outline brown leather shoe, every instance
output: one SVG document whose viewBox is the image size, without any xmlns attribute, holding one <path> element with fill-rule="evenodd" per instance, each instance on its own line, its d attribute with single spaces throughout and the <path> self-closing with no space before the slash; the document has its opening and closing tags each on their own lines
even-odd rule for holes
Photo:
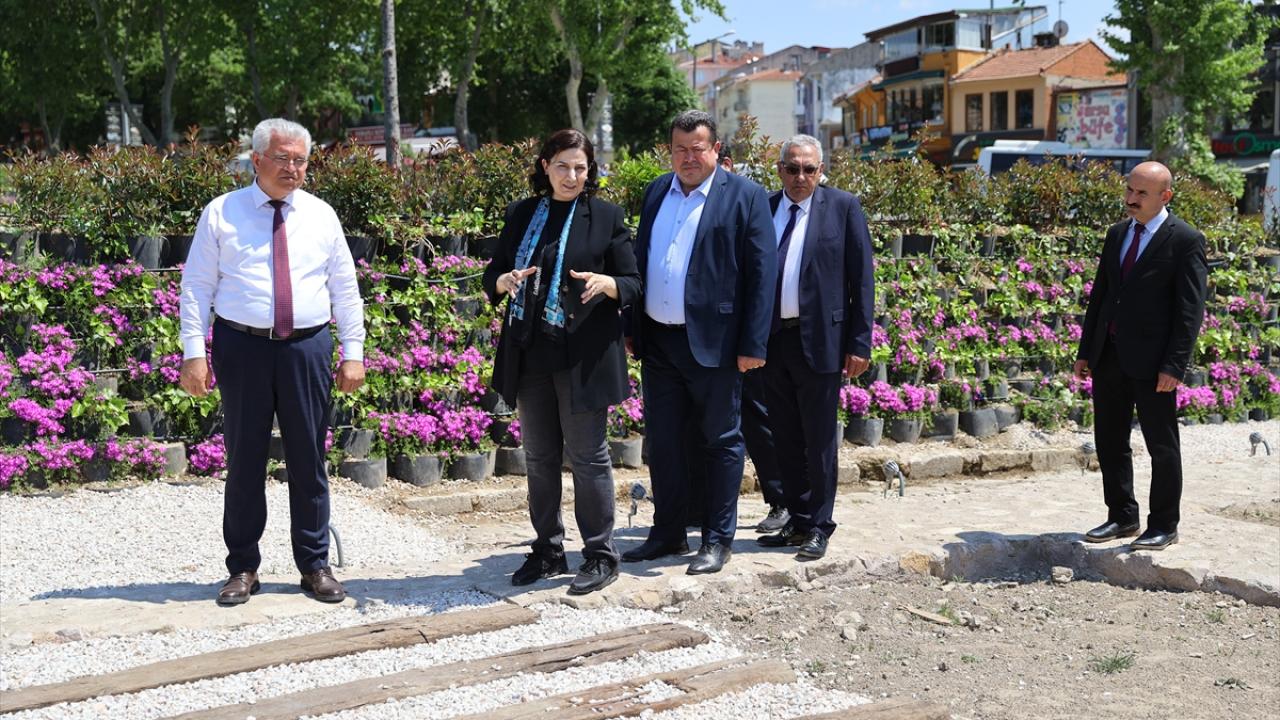
<svg viewBox="0 0 1280 720">
<path fill-rule="evenodd" d="M 301 589 L 313 594 L 314 598 L 322 602 L 335 603 L 343 601 L 346 596 L 345 589 L 334 576 L 330 567 L 326 566 L 309 573 L 302 574 Z"/>
<path fill-rule="evenodd" d="M 217 605 L 230 606 L 246 603 L 252 594 L 257 593 L 260 589 L 260 585 L 256 571 L 244 571 L 232 575 L 221 588 L 217 597 Z"/>
</svg>

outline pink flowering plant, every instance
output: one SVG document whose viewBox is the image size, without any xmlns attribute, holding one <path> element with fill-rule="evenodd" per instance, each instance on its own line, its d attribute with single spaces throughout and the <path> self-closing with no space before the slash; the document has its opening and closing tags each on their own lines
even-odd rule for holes
<svg viewBox="0 0 1280 720">
<path fill-rule="evenodd" d="M 875 415 L 889 419 L 926 419 L 937 408 L 937 393 L 927 386 L 921 386 L 905 383 L 897 387 L 878 380 L 870 386 L 871 401 L 876 410 Z"/>
<path fill-rule="evenodd" d="M 637 393 L 633 393 L 632 395 L 618 404 L 609 407 L 607 417 L 607 432 L 609 439 L 626 439 L 642 434 L 644 430 L 644 410 L 642 397 Z"/>
<path fill-rule="evenodd" d="M 381 442 L 375 454 L 389 457 L 402 456 L 420 456 L 434 453 L 439 450 L 438 444 L 441 439 L 439 418 L 431 414 L 419 412 L 375 413 L 369 414 L 369 419 L 377 424 L 376 432 Z"/>
<path fill-rule="evenodd" d="M 843 425 L 848 425 L 851 419 L 874 416 L 871 393 L 865 389 L 854 385 L 845 384 L 840 391 L 837 411 L 838 421 Z"/>
<path fill-rule="evenodd" d="M 190 469 L 194 474 L 204 476 L 216 476 L 226 470 L 227 460 L 223 434 L 215 434 L 201 441 L 191 444 L 188 449 L 188 464 Z"/>
</svg>

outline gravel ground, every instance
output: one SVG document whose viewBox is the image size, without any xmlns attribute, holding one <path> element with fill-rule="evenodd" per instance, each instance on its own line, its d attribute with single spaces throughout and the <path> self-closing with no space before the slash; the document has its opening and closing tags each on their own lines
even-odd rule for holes
<svg viewBox="0 0 1280 720">
<path fill-rule="evenodd" d="M 94 594 L 95 590 L 136 584 L 183 583 L 216 584 L 225 578 L 225 548 L 222 538 L 223 491 L 220 483 L 188 487 L 151 483 L 113 492 L 78 491 L 61 497 L 27 497 L 0 493 L 0 602 Z M 347 571 L 373 567 L 417 567 L 455 554 L 457 545 L 430 530 L 370 506 L 344 482 L 335 482 L 332 497 L 332 518 L 342 537 Z M 296 579 L 289 539 L 287 487 L 273 482 L 267 488 L 268 522 L 261 546 L 264 559 L 259 573 Z"/>
</svg>

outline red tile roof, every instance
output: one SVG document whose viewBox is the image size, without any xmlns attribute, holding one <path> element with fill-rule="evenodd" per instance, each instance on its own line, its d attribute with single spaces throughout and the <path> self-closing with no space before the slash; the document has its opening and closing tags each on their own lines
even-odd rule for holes
<svg viewBox="0 0 1280 720">
<path fill-rule="evenodd" d="M 1096 66 L 1094 70 L 1083 74 L 1078 71 L 1062 73 L 1067 75 L 1111 79 L 1123 78 L 1123 74 L 1113 73 L 1104 68 L 1105 52 L 1091 40 L 1078 43 L 1063 45 L 1051 48 L 1035 48 L 1019 50 L 1003 50 L 965 69 L 952 78 L 953 82 L 1006 79 L 1046 74 L 1056 65 L 1076 54 L 1082 52 L 1101 55 L 1098 63 L 1087 63 Z"/>
</svg>

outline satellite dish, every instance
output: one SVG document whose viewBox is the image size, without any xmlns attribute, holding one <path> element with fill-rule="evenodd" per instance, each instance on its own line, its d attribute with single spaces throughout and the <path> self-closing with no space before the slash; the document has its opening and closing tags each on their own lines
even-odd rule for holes
<svg viewBox="0 0 1280 720">
<path fill-rule="evenodd" d="M 1063 20 L 1059 20 L 1054 23 L 1052 30 L 1054 35 L 1059 39 L 1063 38 L 1067 35 L 1069 28 L 1067 23 Z"/>
</svg>

